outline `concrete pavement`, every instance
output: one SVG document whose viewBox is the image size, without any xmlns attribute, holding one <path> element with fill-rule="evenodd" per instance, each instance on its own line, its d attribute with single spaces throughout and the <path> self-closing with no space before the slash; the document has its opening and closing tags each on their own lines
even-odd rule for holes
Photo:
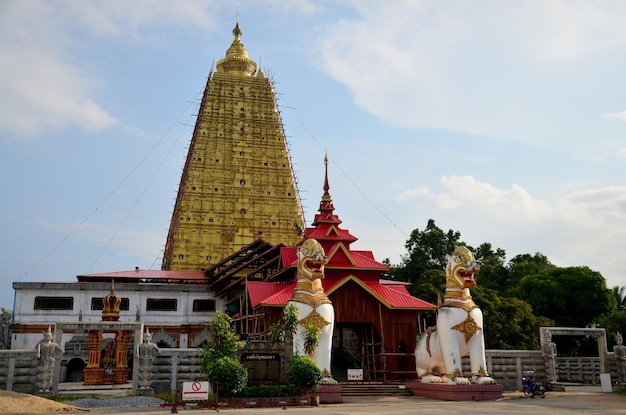
<svg viewBox="0 0 626 415">
<path fill-rule="evenodd" d="M 583 414 L 587 415 L 626 414 L 626 395 L 575 390 L 563 392 L 548 392 L 545 399 L 524 397 L 522 392 L 506 393 L 503 399 L 493 401 L 465 402 L 442 401 L 419 397 L 386 397 L 344 398 L 344 403 L 314 407 L 309 406 L 289 407 L 285 410 L 279 407 L 265 408 L 221 408 L 219 412 L 235 415 L 263 415 L 280 413 L 298 415 L 365 415 L 374 414 L 379 415 L 440 414 L 453 415 L 482 414 L 493 415 L 497 414 L 516 415 L 562 415 Z M 107 414 L 147 415 L 172 413 L 170 408 L 117 408 L 113 409 L 101 409 L 89 411 L 94 415 Z M 178 413 L 191 415 L 217 412 L 209 409 L 197 409 L 190 406 L 186 408 L 179 408 Z"/>
</svg>

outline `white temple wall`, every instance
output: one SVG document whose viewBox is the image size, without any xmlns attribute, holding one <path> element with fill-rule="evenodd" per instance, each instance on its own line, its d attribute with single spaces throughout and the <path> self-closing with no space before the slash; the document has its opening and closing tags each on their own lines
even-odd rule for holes
<svg viewBox="0 0 626 415">
<path fill-rule="evenodd" d="M 11 338 L 11 349 L 31 349 L 42 339 L 42 331 L 47 330 L 47 326 L 51 325 L 53 330 L 56 321 L 101 321 L 102 310 L 92 309 L 92 300 L 106 296 L 111 290 L 111 283 L 48 283 L 44 282 L 32 283 L 17 282 L 13 284 L 16 293 L 15 297 L 13 331 Z M 128 301 L 128 309 L 120 311 L 119 322 L 132 322 L 141 321 L 147 326 L 153 325 L 171 327 L 206 325 L 213 319 L 216 310 L 223 310 L 223 300 L 213 297 L 206 286 L 191 284 L 130 284 L 116 283 L 114 289 L 115 293 Z M 35 302 L 37 297 L 71 298 L 71 309 L 36 309 Z M 201 310 L 194 311 L 195 300 L 205 301 L 212 300 L 215 306 L 211 311 Z M 169 309 L 154 309 L 154 301 L 165 300 L 176 305 Z M 64 334 L 61 346 L 72 338 L 72 334 Z M 190 340 L 186 337 L 179 340 L 182 347 L 186 346 Z M 150 300 L 152 309 L 148 305 Z"/>
</svg>

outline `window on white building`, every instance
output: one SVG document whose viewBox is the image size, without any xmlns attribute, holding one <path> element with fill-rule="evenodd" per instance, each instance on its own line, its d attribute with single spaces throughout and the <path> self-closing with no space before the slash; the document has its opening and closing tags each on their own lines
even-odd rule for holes
<svg viewBox="0 0 626 415">
<path fill-rule="evenodd" d="M 177 299 L 167 299 L 151 298 L 147 298 L 146 311 L 177 311 Z"/>
<path fill-rule="evenodd" d="M 36 296 L 34 302 L 34 310 L 73 310 L 74 297 L 63 297 L 41 296 Z"/>
<path fill-rule="evenodd" d="M 212 312 L 216 310 L 216 307 L 215 300 L 209 299 L 195 299 L 197 300 L 193 300 L 193 312 Z"/>
</svg>

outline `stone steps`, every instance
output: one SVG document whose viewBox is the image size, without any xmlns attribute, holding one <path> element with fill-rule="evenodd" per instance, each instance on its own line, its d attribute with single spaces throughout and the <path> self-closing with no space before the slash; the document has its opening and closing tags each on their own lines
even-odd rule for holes
<svg viewBox="0 0 626 415">
<path fill-rule="evenodd" d="M 384 383 L 341 383 L 342 389 L 342 396 L 347 397 L 374 396 L 413 396 L 412 392 L 408 389 L 405 388 L 404 384 L 398 383 L 382 384 Z"/>
<path fill-rule="evenodd" d="M 86 385 L 81 382 L 64 382 L 59 384 L 58 394 L 63 396 L 88 397 L 125 397 L 132 394 L 132 383 L 105 385 Z"/>
</svg>

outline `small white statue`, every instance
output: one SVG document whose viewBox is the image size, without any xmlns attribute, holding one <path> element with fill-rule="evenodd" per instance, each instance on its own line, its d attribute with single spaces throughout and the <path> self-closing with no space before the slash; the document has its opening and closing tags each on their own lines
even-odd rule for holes
<svg viewBox="0 0 626 415">
<path fill-rule="evenodd" d="M 49 392 L 53 384 L 53 378 L 56 359 L 61 357 L 63 355 L 64 351 L 60 345 L 52 340 L 53 334 L 51 331 L 51 326 L 49 326 L 47 332 L 43 332 L 43 339 L 38 342 L 35 348 L 36 352 L 36 356 L 39 361 L 38 368 L 37 385 L 41 392 Z"/>
<path fill-rule="evenodd" d="M 139 389 L 150 389 L 150 375 L 153 361 L 156 355 L 160 354 L 160 350 L 156 344 L 152 343 L 152 335 L 147 328 L 147 330 L 143 335 L 143 341 L 136 349 L 136 356 L 139 361 L 139 369 L 140 373 L 139 378 Z"/>
</svg>

